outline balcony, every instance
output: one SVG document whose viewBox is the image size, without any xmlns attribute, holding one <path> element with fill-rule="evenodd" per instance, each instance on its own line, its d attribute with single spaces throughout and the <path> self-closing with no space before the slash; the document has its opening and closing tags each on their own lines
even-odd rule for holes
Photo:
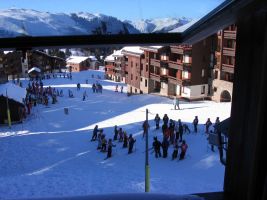
<svg viewBox="0 0 267 200">
<path fill-rule="evenodd" d="M 169 61 L 169 68 L 180 70 L 183 70 L 183 68 L 182 64 L 174 61 Z"/>
<path fill-rule="evenodd" d="M 224 38 L 227 39 L 234 39 L 235 41 L 236 37 L 236 31 L 234 31 L 224 30 Z"/>
<path fill-rule="evenodd" d="M 151 59 L 150 62 L 151 65 L 158 67 L 160 67 L 160 60 L 155 59 Z"/>
<path fill-rule="evenodd" d="M 178 84 L 177 78 L 172 76 L 168 76 L 168 82 L 175 85 Z"/>
<path fill-rule="evenodd" d="M 164 60 L 165 61 L 160 61 L 160 67 L 164 68 L 168 68 L 169 66 L 167 59 L 166 61 Z"/>
<path fill-rule="evenodd" d="M 152 73 L 150 73 L 150 79 L 151 79 L 155 81 L 160 82 L 160 75 Z"/>
<path fill-rule="evenodd" d="M 224 47 L 223 50 L 223 55 L 228 56 L 230 56 L 234 57 L 235 55 L 235 49 L 234 48 L 230 48 Z"/>
<path fill-rule="evenodd" d="M 167 84 L 168 80 L 168 75 L 161 75 L 160 78 L 160 82 L 166 82 Z"/>
<path fill-rule="evenodd" d="M 222 71 L 230 73 L 234 73 L 234 65 L 224 64 L 222 64 Z"/>
</svg>

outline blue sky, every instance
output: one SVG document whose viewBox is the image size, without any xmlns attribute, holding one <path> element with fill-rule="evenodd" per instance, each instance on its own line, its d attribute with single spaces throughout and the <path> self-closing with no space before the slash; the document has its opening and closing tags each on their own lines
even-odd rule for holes
<svg viewBox="0 0 267 200">
<path fill-rule="evenodd" d="M 92 13 L 100 13 L 113 16 L 123 20 L 126 19 L 132 20 L 141 19 L 157 18 L 168 17 L 182 17 L 182 16 L 194 19 L 202 17 L 225 0 L 0 0 L 0 9 L 6 9 L 14 7 L 19 8 L 34 9 L 40 11 L 45 11 L 54 13 L 59 12 L 69 13 L 82 11 Z"/>
</svg>

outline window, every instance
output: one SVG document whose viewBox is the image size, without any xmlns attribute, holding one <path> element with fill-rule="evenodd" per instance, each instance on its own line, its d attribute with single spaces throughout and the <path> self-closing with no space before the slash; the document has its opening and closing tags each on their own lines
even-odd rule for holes
<svg viewBox="0 0 267 200">
<path fill-rule="evenodd" d="M 201 86 L 201 94 L 204 94 L 205 92 L 205 86 Z"/>
<path fill-rule="evenodd" d="M 189 78 L 189 74 L 188 71 L 182 71 L 182 78 L 184 79 L 188 79 Z"/>
<path fill-rule="evenodd" d="M 146 73 L 148 70 L 148 65 L 146 65 Z"/>
<path fill-rule="evenodd" d="M 133 74 L 131 74 L 131 80 L 133 80 Z"/>
<path fill-rule="evenodd" d="M 143 79 L 141 76 L 141 81 L 142 83 Z"/>
<path fill-rule="evenodd" d="M 183 62 L 186 63 L 190 63 L 190 56 L 188 55 L 184 55 L 183 58 Z"/>
<path fill-rule="evenodd" d="M 205 75 L 205 71 L 206 70 L 202 69 L 201 76 L 204 77 Z"/>
<path fill-rule="evenodd" d="M 133 66 L 133 61 L 131 61 L 131 69 Z"/>
<path fill-rule="evenodd" d="M 145 87 L 147 87 L 147 80 L 145 80 Z"/>
<path fill-rule="evenodd" d="M 136 76 L 136 81 L 138 78 L 138 76 Z"/>
<path fill-rule="evenodd" d="M 214 87 L 213 90 L 215 93 L 217 91 L 217 87 Z"/>
</svg>

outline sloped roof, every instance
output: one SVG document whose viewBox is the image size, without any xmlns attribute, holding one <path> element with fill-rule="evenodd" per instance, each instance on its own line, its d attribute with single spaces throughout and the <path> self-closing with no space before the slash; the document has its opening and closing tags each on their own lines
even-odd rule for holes
<svg viewBox="0 0 267 200">
<path fill-rule="evenodd" d="M 41 71 L 41 69 L 37 67 L 35 67 L 31 68 L 29 71 L 28 69 L 28 73 L 30 73 L 34 71 L 38 72 L 39 74 Z"/>
<path fill-rule="evenodd" d="M 8 96 L 8 98 L 12 99 L 18 102 L 23 104 L 23 98 L 27 97 L 26 96 L 26 89 L 24 88 L 22 88 L 14 84 L 10 83 L 5 83 L 7 84 L 0 84 L 0 96 L 6 96 L 4 97 Z M 7 91 L 7 96 L 6 94 Z"/>
<path fill-rule="evenodd" d="M 65 61 L 73 63 L 77 63 L 77 64 L 82 62 L 88 59 L 89 59 L 89 57 L 81 56 L 71 56 Z"/>
<path fill-rule="evenodd" d="M 112 54 L 108 56 L 103 60 L 106 62 L 114 62 L 114 58 L 113 54 Z"/>
<path fill-rule="evenodd" d="M 124 47 L 122 50 L 122 54 L 132 55 L 136 55 L 139 56 L 143 54 L 144 52 L 141 48 L 140 50 L 140 46 L 126 46 L 128 47 Z"/>
</svg>

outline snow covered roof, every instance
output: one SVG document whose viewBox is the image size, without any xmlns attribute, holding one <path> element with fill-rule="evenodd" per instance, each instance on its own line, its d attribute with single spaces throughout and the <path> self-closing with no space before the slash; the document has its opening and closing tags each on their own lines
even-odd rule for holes
<svg viewBox="0 0 267 200">
<path fill-rule="evenodd" d="M 122 54 L 127 54 L 140 55 L 144 53 L 144 52 L 141 48 L 140 50 L 140 46 L 126 46 L 128 47 L 124 47 L 122 50 Z"/>
<path fill-rule="evenodd" d="M 74 63 L 80 63 L 88 59 L 90 57 L 78 56 L 70 56 L 67 60 L 67 62 Z"/>
<path fill-rule="evenodd" d="M 30 73 L 34 71 L 38 72 L 39 74 L 41 71 L 42 70 L 37 67 L 34 67 L 32 68 L 27 72 Z"/>
<path fill-rule="evenodd" d="M 164 46 L 143 46 L 139 48 L 143 49 L 141 50 L 145 50 L 155 52 L 159 52 L 157 51 L 163 47 Z"/>
<path fill-rule="evenodd" d="M 97 61 L 97 58 L 94 56 L 89 56 L 89 58 L 93 61 Z"/>
<path fill-rule="evenodd" d="M 111 55 L 107 56 L 104 61 L 107 62 L 114 62 L 114 58 L 112 53 Z"/>
<path fill-rule="evenodd" d="M 122 51 L 124 49 L 119 49 L 121 50 L 113 51 L 115 52 L 111 55 L 114 57 L 122 57 L 123 56 Z"/>
<path fill-rule="evenodd" d="M 23 103 L 23 98 L 27 97 L 26 96 L 26 89 L 24 88 L 22 88 L 14 84 L 10 83 L 5 83 L 7 84 L 0 84 L 0 96 L 5 96 L 6 98 L 6 92 L 7 90 L 7 94 L 8 98 L 12 99 L 18 102 Z"/>
</svg>

